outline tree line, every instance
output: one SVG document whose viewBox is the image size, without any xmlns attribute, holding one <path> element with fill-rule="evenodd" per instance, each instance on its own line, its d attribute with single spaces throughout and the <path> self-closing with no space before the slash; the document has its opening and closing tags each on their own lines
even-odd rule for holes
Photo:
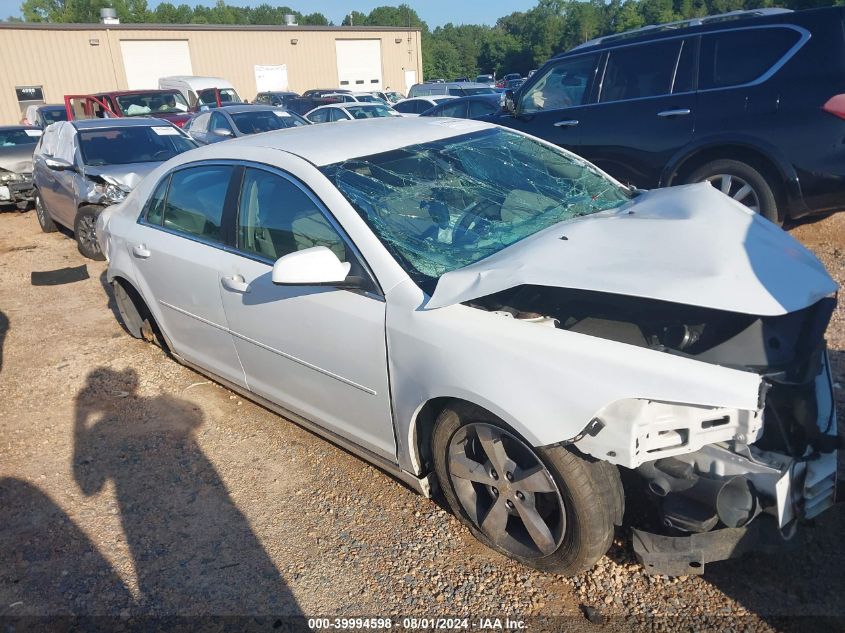
<svg viewBox="0 0 845 633">
<path fill-rule="evenodd" d="M 738 10 L 778 6 L 795 10 L 830 5 L 832 0 L 540 0 L 532 9 L 503 16 L 493 26 L 449 23 L 431 30 L 414 9 L 407 5 L 377 7 L 368 13 L 352 11 L 342 21 L 343 26 L 379 26 L 421 29 L 424 77 L 450 79 L 464 76 L 472 78 L 481 73 L 491 73 L 497 76 L 510 72 L 526 74 L 553 55 L 593 38 L 644 26 Z M 304 14 L 290 7 L 262 4 L 255 7 L 236 7 L 219 0 L 212 6 L 175 5 L 166 1 L 150 9 L 146 0 L 25 0 L 20 8 L 24 21 L 97 23 L 101 7 L 114 7 L 123 23 L 210 24 L 277 25 L 283 23 L 285 14 L 294 14 L 299 25 L 331 25 L 330 21 L 321 13 Z"/>
</svg>

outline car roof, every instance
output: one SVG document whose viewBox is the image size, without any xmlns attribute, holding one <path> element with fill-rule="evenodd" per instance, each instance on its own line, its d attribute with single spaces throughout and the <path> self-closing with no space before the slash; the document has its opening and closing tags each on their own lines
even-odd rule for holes
<svg viewBox="0 0 845 633">
<path fill-rule="evenodd" d="M 265 105 L 261 104 L 239 104 L 237 105 L 227 105 L 216 108 L 212 111 L 222 111 L 231 114 L 236 114 L 245 112 L 260 111 L 269 111 L 284 110 L 278 106 Z"/>
<path fill-rule="evenodd" d="M 66 106 L 62 104 L 47 104 L 38 106 L 37 110 L 66 110 Z"/>
<path fill-rule="evenodd" d="M 433 82 L 431 83 L 425 83 L 417 84 L 412 87 L 423 86 L 429 86 L 433 85 L 449 87 L 472 88 L 489 88 L 489 86 L 483 83 L 475 82 Z"/>
<path fill-rule="evenodd" d="M 229 146 L 274 148 L 296 155 L 318 166 L 328 165 L 357 157 L 387 152 L 412 145 L 434 141 L 473 132 L 497 127 L 477 120 L 410 117 L 386 117 L 360 120 L 350 124 L 328 124 L 298 127 L 243 137 L 211 146 Z"/>
<path fill-rule="evenodd" d="M 233 86 L 228 80 L 219 77 L 203 76 L 189 76 L 179 75 L 163 77 L 160 80 L 176 82 L 181 82 L 189 84 L 194 90 L 202 90 L 210 88 L 228 88 Z"/>
<path fill-rule="evenodd" d="M 776 8 L 761 8 L 757 9 L 742 10 L 666 23 L 648 25 L 620 33 L 599 37 L 581 44 L 565 52 L 554 55 L 553 59 L 597 49 L 601 47 L 632 43 L 682 35 L 693 35 L 698 33 L 715 31 L 757 23 L 777 23 L 788 21 L 790 15 L 796 13 L 790 9 Z M 842 7 L 829 7 L 817 10 L 821 11 L 834 9 L 842 12 Z"/>
<path fill-rule="evenodd" d="M 176 93 L 180 92 L 175 88 L 164 88 L 160 89 L 129 90 L 119 91 L 107 91 L 94 93 L 94 96 L 103 95 L 118 97 L 122 96 L 140 95 L 151 94 Z"/>
<path fill-rule="evenodd" d="M 5 126 L 0 126 L 0 132 L 16 131 L 29 130 L 41 130 L 41 128 L 35 126 L 15 125 L 7 125 Z"/>
<path fill-rule="evenodd" d="M 130 127 L 172 126 L 170 122 L 162 119 L 151 117 L 123 117 L 125 118 L 92 119 L 74 120 L 69 122 L 78 130 L 107 128 Z"/>
</svg>

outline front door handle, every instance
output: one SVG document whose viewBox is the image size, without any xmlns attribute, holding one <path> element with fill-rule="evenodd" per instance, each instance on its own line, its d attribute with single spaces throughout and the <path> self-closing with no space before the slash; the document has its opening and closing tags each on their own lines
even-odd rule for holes
<svg viewBox="0 0 845 633">
<path fill-rule="evenodd" d="M 225 276 L 221 278 L 221 282 L 224 288 L 231 291 L 241 293 L 249 293 L 249 285 L 241 275 L 234 275 L 232 276 Z"/>
<path fill-rule="evenodd" d="M 573 127 L 579 124 L 579 120 L 564 120 L 554 123 L 554 127 Z"/>
<path fill-rule="evenodd" d="M 150 257 L 152 253 L 147 248 L 144 244 L 140 244 L 133 246 L 132 251 L 135 257 L 143 259 Z"/>
<path fill-rule="evenodd" d="M 675 109 L 673 110 L 668 110 L 657 113 L 657 116 L 662 117 L 670 117 L 685 116 L 691 114 L 691 109 Z"/>
</svg>

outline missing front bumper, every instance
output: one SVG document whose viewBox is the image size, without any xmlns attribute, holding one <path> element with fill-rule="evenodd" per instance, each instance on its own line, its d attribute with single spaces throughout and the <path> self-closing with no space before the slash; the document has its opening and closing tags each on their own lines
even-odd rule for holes
<svg viewBox="0 0 845 633">
<path fill-rule="evenodd" d="M 792 545 L 791 541 L 784 538 L 772 517 L 761 517 L 744 527 L 719 529 L 708 532 L 677 537 L 665 536 L 636 529 L 632 529 L 633 548 L 638 561 L 642 564 L 647 574 L 675 576 L 703 574 L 706 564 L 740 556 L 751 551 L 770 552 L 780 550 L 786 545 Z"/>
</svg>

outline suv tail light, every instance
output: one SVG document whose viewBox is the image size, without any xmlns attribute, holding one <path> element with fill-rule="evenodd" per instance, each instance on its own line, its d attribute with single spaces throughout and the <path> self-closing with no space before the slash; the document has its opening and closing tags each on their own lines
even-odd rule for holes
<svg viewBox="0 0 845 633">
<path fill-rule="evenodd" d="M 845 120 L 845 94 L 837 94 L 830 98 L 822 107 L 823 110 L 840 118 Z"/>
</svg>

